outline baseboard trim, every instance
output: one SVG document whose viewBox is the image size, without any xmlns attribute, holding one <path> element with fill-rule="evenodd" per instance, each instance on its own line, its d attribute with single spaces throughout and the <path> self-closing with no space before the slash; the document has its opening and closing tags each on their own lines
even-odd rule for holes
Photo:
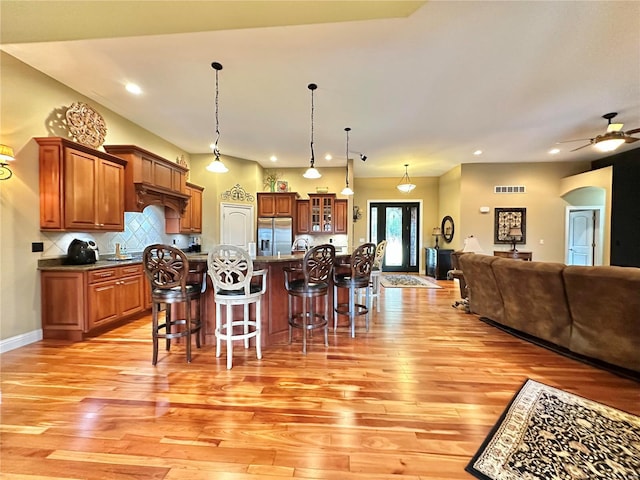
<svg viewBox="0 0 640 480">
<path fill-rule="evenodd" d="M 42 329 L 32 331 L 2 340 L 0 340 L 0 354 L 13 350 L 20 347 L 28 345 L 34 343 L 43 339 L 43 333 Z"/>
</svg>

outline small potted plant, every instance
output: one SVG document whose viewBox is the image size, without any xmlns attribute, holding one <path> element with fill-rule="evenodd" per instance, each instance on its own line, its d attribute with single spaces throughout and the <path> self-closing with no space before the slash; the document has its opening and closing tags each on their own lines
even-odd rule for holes
<svg viewBox="0 0 640 480">
<path fill-rule="evenodd" d="M 268 170 L 270 169 L 264 171 L 264 185 L 263 183 L 264 188 L 271 192 L 275 192 L 276 190 L 277 181 L 280 179 L 280 174 L 275 170 Z"/>
</svg>

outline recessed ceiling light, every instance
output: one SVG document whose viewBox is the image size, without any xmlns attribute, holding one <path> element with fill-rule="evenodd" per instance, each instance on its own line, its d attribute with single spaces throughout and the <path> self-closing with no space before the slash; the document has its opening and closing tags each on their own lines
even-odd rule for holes
<svg viewBox="0 0 640 480">
<path fill-rule="evenodd" d="M 554 155 L 560 153 L 560 149 L 556 148 L 552 148 L 554 149 L 549 150 L 548 153 Z"/>
<path fill-rule="evenodd" d="M 126 87 L 125 87 L 127 91 L 135 95 L 140 95 L 142 92 L 141 88 L 137 85 L 133 83 L 127 83 Z"/>
<path fill-rule="evenodd" d="M 332 160 L 332 155 L 330 154 L 326 154 L 325 156 L 325 160 L 329 161 Z"/>
<path fill-rule="evenodd" d="M 481 150 L 477 150 L 473 152 L 473 155 L 477 156 L 482 155 L 483 151 Z"/>
<path fill-rule="evenodd" d="M 270 161 L 273 162 L 277 162 L 277 157 L 274 155 L 273 154 L 270 158 Z"/>
</svg>

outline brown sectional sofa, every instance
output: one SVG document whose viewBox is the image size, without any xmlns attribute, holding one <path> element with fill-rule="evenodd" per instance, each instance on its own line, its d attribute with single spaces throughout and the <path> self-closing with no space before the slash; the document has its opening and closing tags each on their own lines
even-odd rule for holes
<svg viewBox="0 0 640 480">
<path fill-rule="evenodd" d="M 559 263 L 543 262 L 528 262 L 469 253 L 461 256 L 459 262 L 468 286 L 470 311 L 480 316 L 553 346 L 566 353 L 573 353 L 640 374 L 640 268 L 604 266 L 590 267 L 568 266 Z"/>
</svg>

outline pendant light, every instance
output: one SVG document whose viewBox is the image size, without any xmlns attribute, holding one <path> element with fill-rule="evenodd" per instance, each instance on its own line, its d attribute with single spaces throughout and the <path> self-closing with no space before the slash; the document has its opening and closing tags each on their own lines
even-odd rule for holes
<svg viewBox="0 0 640 480">
<path fill-rule="evenodd" d="M 341 192 L 342 195 L 349 196 L 354 194 L 353 190 L 349 186 L 349 174 L 348 163 L 349 159 L 348 155 L 349 151 L 349 131 L 352 130 L 348 127 L 345 128 L 346 136 L 346 167 L 345 188 Z"/>
<path fill-rule="evenodd" d="M 404 164 L 405 168 L 405 173 L 400 182 L 397 186 L 397 189 L 404 193 L 408 193 L 412 191 L 416 186 L 415 184 L 411 183 L 411 181 L 408 175 L 408 164 Z"/>
<path fill-rule="evenodd" d="M 223 68 L 221 64 L 217 62 L 213 62 L 211 66 L 215 71 L 216 88 L 215 95 L 215 125 L 216 139 L 212 147 L 215 158 L 206 168 L 209 171 L 216 173 L 224 173 L 228 172 L 228 168 L 223 163 L 220 159 L 220 153 L 218 145 L 220 136 L 218 112 L 218 99 L 219 93 L 218 82 L 218 73 Z"/>
<path fill-rule="evenodd" d="M 308 88 L 311 92 L 311 140 L 310 145 L 311 153 L 310 166 L 302 176 L 309 179 L 316 179 L 321 177 L 320 173 L 314 166 L 314 162 L 315 162 L 313 146 L 314 142 L 314 90 L 317 89 L 317 85 L 313 83 L 308 85 Z"/>
</svg>

